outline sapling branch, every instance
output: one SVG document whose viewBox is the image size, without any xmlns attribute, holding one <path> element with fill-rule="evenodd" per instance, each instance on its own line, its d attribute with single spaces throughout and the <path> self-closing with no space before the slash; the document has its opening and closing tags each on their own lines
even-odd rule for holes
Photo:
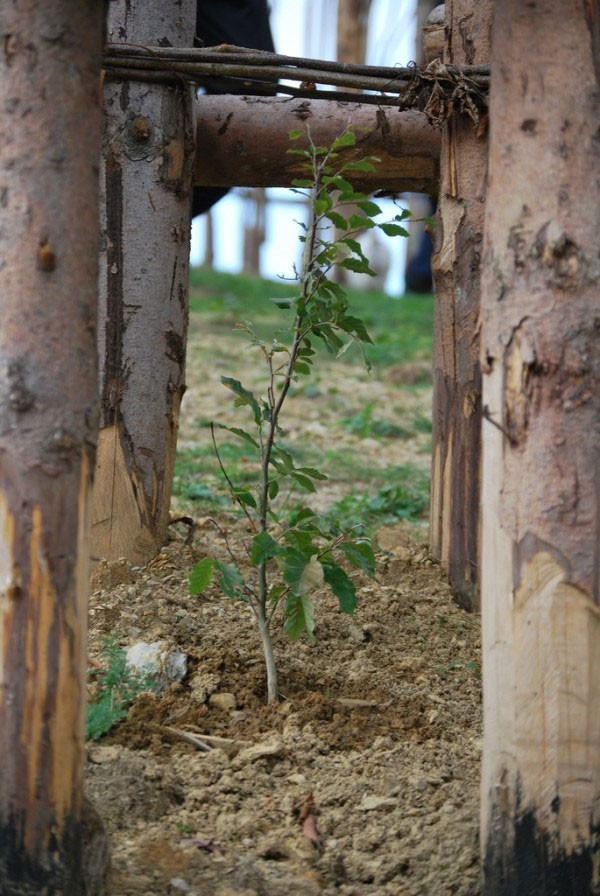
<svg viewBox="0 0 600 896">
<path fill-rule="evenodd" d="M 232 498 L 242 509 L 242 510 L 249 521 L 254 531 L 256 531 L 256 525 L 254 520 L 249 513 L 246 507 L 235 493 L 235 487 L 227 472 L 227 471 L 222 461 L 216 440 L 214 422 L 210 423 L 212 443 L 217 460 L 222 473 L 229 487 L 229 490 Z"/>
</svg>

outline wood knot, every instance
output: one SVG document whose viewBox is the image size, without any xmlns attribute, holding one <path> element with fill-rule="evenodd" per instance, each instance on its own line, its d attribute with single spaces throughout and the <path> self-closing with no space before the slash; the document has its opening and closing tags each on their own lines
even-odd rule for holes
<svg viewBox="0 0 600 896">
<path fill-rule="evenodd" d="M 40 242 L 37 254 L 37 266 L 40 271 L 48 273 L 53 272 L 56 267 L 56 255 L 47 237 L 44 237 Z"/>
<path fill-rule="evenodd" d="M 152 132 L 152 126 L 150 121 L 147 117 L 141 116 L 135 116 L 131 122 L 130 128 L 132 137 L 135 142 L 140 143 L 146 142 L 150 139 Z"/>
</svg>

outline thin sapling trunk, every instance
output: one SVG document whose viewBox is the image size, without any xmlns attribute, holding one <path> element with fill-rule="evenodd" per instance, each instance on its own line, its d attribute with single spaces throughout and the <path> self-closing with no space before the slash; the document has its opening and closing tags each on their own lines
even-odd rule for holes
<svg viewBox="0 0 600 896">
<path fill-rule="evenodd" d="M 231 496 L 252 524 L 253 539 L 246 549 L 255 573 L 245 579 L 228 545 L 231 564 L 207 556 L 190 571 L 190 593 L 203 592 L 215 574 L 220 588 L 227 596 L 247 602 L 255 613 L 266 665 L 268 701 L 275 702 L 279 698 L 277 674 L 270 625 L 283 616 L 283 629 L 293 641 L 305 633 L 310 643 L 314 643 L 314 595 L 325 583 L 337 598 L 342 612 L 353 613 L 357 603 L 353 581 L 337 560 L 344 558 L 355 567 L 373 576 L 376 563 L 370 539 L 342 533 L 336 521 L 319 515 L 305 504 L 286 515 L 277 503 L 281 482 L 310 493 L 316 492 L 315 482 L 328 478 L 315 467 L 299 466 L 282 442 L 282 416 L 294 382 L 311 374 L 316 355 L 313 343 L 318 338 L 330 353 L 339 356 L 351 342 L 371 343 L 364 322 L 348 313 L 348 299 L 342 287 L 329 279 L 329 273 L 337 266 L 361 273 L 374 274 L 356 237 L 363 230 L 378 227 L 389 236 L 408 235 L 401 223 L 408 214 L 404 211 L 389 222 L 378 224 L 373 220 L 382 210 L 364 194 L 355 191 L 343 174 L 359 170 L 371 172 L 377 159 L 370 158 L 343 163 L 343 150 L 355 145 L 354 133 L 346 131 L 328 147 L 316 146 L 307 132 L 307 147 L 288 150 L 300 157 L 307 176 L 296 181 L 296 191 L 310 190 L 311 215 L 308 225 L 302 225 L 303 260 L 296 278 L 301 286 L 297 298 L 274 300 L 278 307 L 295 315 L 287 331 L 288 341 L 279 330 L 269 344 L 259 338 L 249 322 L 240 326 L 250 335 L 251 345 L 259 348 L 267 369 L 265 396 L 258 396 L 232 377 L 222 377 L 222 383 L 235 394 L 234 405 L 250 408 L 255 431 L 211 423 L 216 456 Z M 253 446 L 257 456 L 258 470 L 256 488 L 236 486 L 224 466 L 214 434 L 216 425 Z M 332 242 L 326 235 L 332 224 L 343 234 Z M 299 140 L 301 132 L 291 132 L 290 139 Z"/>
</svg>

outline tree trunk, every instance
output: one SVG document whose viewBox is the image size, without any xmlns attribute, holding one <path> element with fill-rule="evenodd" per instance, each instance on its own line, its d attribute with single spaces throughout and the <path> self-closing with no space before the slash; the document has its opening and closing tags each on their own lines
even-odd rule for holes
<svg viewBox="0 0 600 896">
<path fill-rule="evenodd" d="M 480 260 L 486 187 L 487 139 L 483 127 L 476 133 L 469 117 L 455 115 L 450 119 L 442 138 L 440 191 L 435 251 L 432 262 L 436 299 L 434 330 L 433 444 L 430 541 L 432 553 L 439 558 L 462 605 L 471 608 L 476 602 L 479 563 L 478 556 L 481 401 L 481 380 L 478 331 L 480 288 Z M 448 39 L 445 61 L 456 65 L 488 63 L 492 15 L 492 0 L 449 0 L 446 4 L 446 24 Z"/>
<path fill-rule="evenodd" d="M 0 290 L 2 309 L 0 340 L 0 888 L 2 895 L 84 894 L 82 814 L 83 742 L 86 686 L 87 592 L 89 547 L 89 509 L 97 427 L 96 321 L 98 260 L 98 169 L 100 146 L 100 79 L 105 0 L 74 3 L 69 0 L 19 0 L 0 4 Z"/>
<path fill-rule="evenodd" d="M 337 27 L 337 60 L 341 62 L 354 63 L 364 63 L 366 56 L 369 12 L 372 0 L 338 0 Z"/>
<path fill-rule="evenodd" d="M 155 86 L 129 81 L 108 81 L 105 90 L 105 124 L 101 181 L 104 191 L 101 219 L 102 234 L 99 336 L 101 415 L 93 514 L 93 556 L 113 559 L 124 556 L 133 563 L 144 564 L 156 553 L 166 536 L 180 403 L 184 390 L 184 366 L 187 326 L 191 186 L 194 143 L 192 94 L 187 86 Z M 195 28 L 195 3 L 191 0 L 147 3 L 140 0 L 113 0 L 109 7 L 109 41 L 191 47 Z"/>
<path fill-rule="evenodd" d="M 243 234 L 244 245 L 243 250 L 243 272 L 256 275 L 260 275 L 260 251 L 266 236 L 267 195 L 265 188 L 256 188 L 250 195 L 245 197 L 244 206 L 244 214 L 245 220 Z"/>
<path fill-rule="evenodd" d="M 337 7 L 337 42 L 336 53 L 338 61 L 353 64 L 365 64 L 366 57 L 369 17 L 371 0 L 338 0 Z M 332 280 L 344 286 L 348 285 L 348 271 L 337 264 L 331 272 Z M 333 230 L 335 241 L 343 236 L 342 230 L 334 226 Z M 352 214 L 359 211 L 356 206 L 348 205 L 347 214 Z"/>
<path fill-rule="evenodd" d="M 598 131 L 600 116 L 599 3 L 550 1 L 542 6 L 507 0 L 496 7 L 492 70 L 490 157 L 490 188 L 487 203 L 482 301 L 483 424 L 482 602 L 484 641 L 484 755 L 482 789 L 482 839 L 485 895 L 600 894 L 600 553 L 600 325 L 598 239 L 600 231 L 600 157 Z"/>
</svg>

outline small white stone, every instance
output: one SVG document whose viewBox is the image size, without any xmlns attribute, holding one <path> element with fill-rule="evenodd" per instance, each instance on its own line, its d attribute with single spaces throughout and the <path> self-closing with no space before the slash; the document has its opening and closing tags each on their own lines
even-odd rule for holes
<svg viewBox="0 0 600 896">
<path fill-rule="evenodd" d="M 372 811 L 390 809 L 397 807 L 397 800 L 392 798 L 372 795 L 365 795 L 362 800 L 359 808 L 364 811 Z"/>
</svg>

